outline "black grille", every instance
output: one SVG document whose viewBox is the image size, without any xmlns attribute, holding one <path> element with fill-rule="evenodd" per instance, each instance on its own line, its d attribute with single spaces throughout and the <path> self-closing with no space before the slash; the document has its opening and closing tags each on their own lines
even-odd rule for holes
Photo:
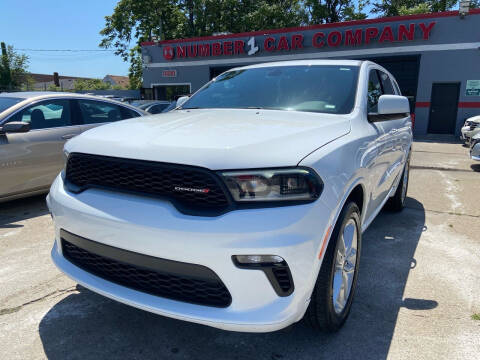
<svg viewBox="0 0 480 360">
<path fill-rule="evenodd" d="M 62 239 L 62 249 L 64 257 L 77 266 L 90 273 L 123 286 L 154 295 L 172 299 L 196 304 L 219 307 L 228 307 L 231 302 L 231 295 L 222 282 L 212 270 L 199 265 L 183 263 L 151 257 L 104 245 L 63 232 Z M 88 242 L 90 246 L 100 247 L 100 252 L 107 251 L 112 252 L 113 256 L 118 256 L 124 259 L 132 256 L 135 262 L 143 261 L 147 264 L 155 264 L 156 268 L 152 269 L 103 256 L 92 252 L 67 241 L 64 237 L 73 238 L 76 243 L 79 238 L 82 243 Z M 174 273 L 170 272 L 172 266 L 178 270 Z M 166 270 L 162 272 L 161 268 L 165 266 Z"/>
<path fill-rule="evenodd" d="M 286 267 L 272 267 L 272 271 L 276 279 L 279 286 L 282 290 L 282 291 L 286 293 L 290 292 L 292 285 L 291 276 L 289 272 L 288 267 L 284 266 Z"/>
<path fill-rule="evenodd" d="M 189 166 L 110 157 L 77 153 L 71 153 L 68 159 L 66 170 L 66 184 L 70 191 L 79 192 L 90 187 L 104 188 L 113 190 L 146 194 L 168 198 L 181 211 L 185 213 L 195 213 L 199 211 L 223 212 L 229 207 L 229 200 L 217 176 L 212 172 L 206 169 Z"/>
</svg>

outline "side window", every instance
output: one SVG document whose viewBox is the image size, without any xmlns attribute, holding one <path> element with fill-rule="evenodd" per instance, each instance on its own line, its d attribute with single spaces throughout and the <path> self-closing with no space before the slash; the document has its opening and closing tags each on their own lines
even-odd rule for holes
<svg viewBox="0 0 480 360">
<path fill-rule="evenodd" d="M 402 94 L 398 85 L 396 81 L 392 81 L 397 94 L 398 95 L 402 95 Z"/>
<path fill-rule="evenodd" d="M 14 121 L 20 121 L 29 123 L 31 129 L 40 129 L 67 126 L 71 125 L 70 100 L 47 100 L 28 107 L 15 115 L 11 120 Z"/>
<path fill-rule="evenodd" d="M 154 105 L 149 109 L 149 113 L 154 114 L 158 114 L 162 112 L 168 105 L 169 104 L 156 104 L 158 105 Z"/>
<path fill-rule="evenodd" d="M 378 72 L 380 76 L 383 89 L 383 94 L 390 95 L 395 95 L 395 93 L 394 89 L 392 85 L 392 82 L 389 76 L 385 73 L 381 71 Z"/>
<path fill-rule="evenodd" d="M 126 119 L 138 117 L 140 116 L 140 114 L 133 110 L 129 108 L 125 107 L 121 107 L 120 106 L 121 110 L 122 119 Z"/>
<path fill-rule="evenodd" d="M 122 114 L 122 108 L 114 104 L 109 103 L 100 101 L 79 99 L 78 103 L 84 124 L 93 124 L 109 122 L 114 122 L 123 119 Z"/>
<path fill-rule="evenodd" d="M 382 89 L 378 75 L 376 70 L 371 70 L 369 75 L 368 88 L 368 113 L 376 113 L 378 110 L 378 100 L 382 93 Z"/>
</svg>

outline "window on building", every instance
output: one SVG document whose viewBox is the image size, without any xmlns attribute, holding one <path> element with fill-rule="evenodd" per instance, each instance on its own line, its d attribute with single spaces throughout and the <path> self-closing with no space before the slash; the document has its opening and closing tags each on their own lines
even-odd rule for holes
<svg viewBox="0 0 480 360">
<path fill-rule="evenodd" d="M 179 85 L 162 85 L 154 86 L 155 99 L 158 100 L 175 101 L 179 96 L 189 95 L 191 91 L 189 84 L 183 84 Z"/>
</svg>

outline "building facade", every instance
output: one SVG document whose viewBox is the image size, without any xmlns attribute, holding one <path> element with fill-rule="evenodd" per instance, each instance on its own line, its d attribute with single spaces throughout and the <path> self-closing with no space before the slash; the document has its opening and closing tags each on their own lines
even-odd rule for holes
<svg viewBox="0 0 480 360">
<path fill-rule="evenodd" d="M 459 11 L 374 19 L 292 28 L 269 30 L 195 38 L 142 43 L 142 53 L 144 65 L 142 90 L 145 97 L 171 101 L 177 96 L 195 92 L 208 81 L 230 68 L 263 62 L 305 59 L 354 59 L 371 60 L 383 66 L 395 76 L 403 94 L 409 98 L 412 112 L 415 116 L 414 134 L 420 135 L 431 133 L 443 133 L 458 134 L 465 118 L 480 114 L 480 8 L 460 16 Z"/>
</svg>

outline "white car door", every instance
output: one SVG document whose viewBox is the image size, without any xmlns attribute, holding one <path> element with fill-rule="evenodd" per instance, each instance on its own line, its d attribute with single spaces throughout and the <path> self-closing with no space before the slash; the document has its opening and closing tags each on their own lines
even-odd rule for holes
<svg viewBox="0 0 480 360">
<path fill-rule="evenodd" d="M 369 124 L 375 128 L 379 137 L 375 140 L 378 153 L 377 158 L 375 159 L 371 182 L 372 186 L 371 198 L 369 200 L 369 206 L 367 210 L 367 217 L 374 213 L 381 205 L 388 193 L 393 183 L 392 170 L 392 166 L 395 161 L 394 151 L 395 139 L 395 123 L 386 119 L 385 121 L 376 121 Z M 378 99 L 384 92 L 378 72 L 375 68 L 369 70 L 367 110 L 369 114 L 376 114 L 378 111 Z"/>
<path fill-rule="evenodd" d="M 389 175 L 389 179 L 386 184 L 389 190 L 395 183 L 395 180 L 401 175 L 409 149 L 411 133 L 411 123 L 409 119 L 409 114 L 401 114 L 393 116 L 388 120 L 390 140 L 392 144 L 392 160 L 388 171 Z M 388 74 L 382 71 L 378 71 L 382 86 L 383 93 L 387 95 L 401 95 L 399 90 L 395 90 L 396 86 Z"/>
</svg>

